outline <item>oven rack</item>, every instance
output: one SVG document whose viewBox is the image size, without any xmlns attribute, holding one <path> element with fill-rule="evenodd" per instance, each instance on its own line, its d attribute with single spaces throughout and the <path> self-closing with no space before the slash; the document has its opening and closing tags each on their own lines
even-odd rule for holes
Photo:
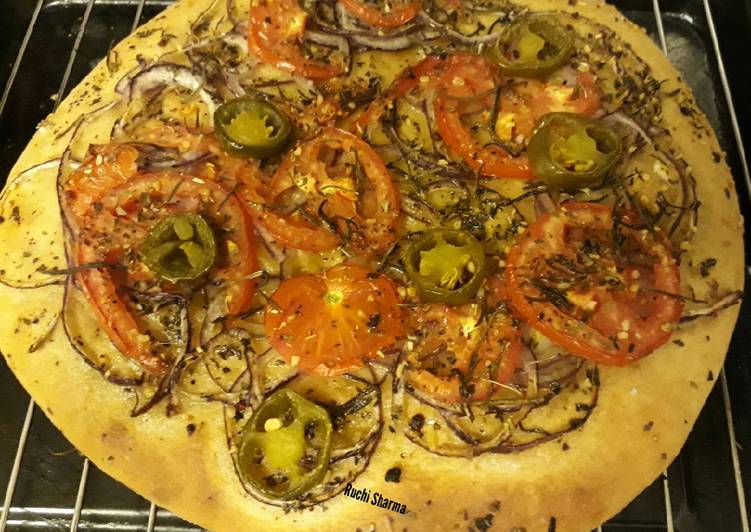
<svg viewBox="0 0 751 532">
<path fill-rule="evenodd" d="M 147 501 L 141 509 L 87 508 L 86 497 L 89 480 L 96 469 L 87 458 L 82 457 L 75 498 L 72 506 L 38 507 L 13 505 L 35 416 L 40 417 L 33 400 L 29 398 L 18 434 L 0 434 L 0 438 L 18 442 L 9 468 L 0 522 L 0 532 L 7 530 L 104 530 L 188 531 L 201 530 Z M 742 202 L 745 206 L 751 197 L 751 178 L 743 139 L 720 46 L 712 3 L 708 0 L 686 0 L 693 14 L 663 11 L 660 0 L 643 0 L 640 5 L 642 9 L 632 15 L 634 0 L 615 2 L 625 13 L 652 31 L 653 36 L 666 54 L 671 55 L 668 25 L 673 19 L 692 18 L 692 22 L 705 27 L 710 43 L 706 50 L 714 79 L 718 82 L 721 95 L 717 97 L 718 114 L 715 119 L 725 123 L 719 132 L 734 171 Z M 34 4 L 27 25 L 6 80 L 0 101 L 0 125 L 23 67 L 29 69 L 27 52 L 43 10 L 75 6 L 82 11 L 54 100 L 53 111 L 77 77 L 86 74 L 87 68 L 76 63 L 84 48 L 88 27 L 95 7 L 126 6 L 132 13 L 130 31 L 171 3 L 167 0 L 30 0 L 18 3 Z M 636 508 L 625 519 L 620 516 L 600 527 L 597 531 L 646 530 L 708 530 L 685 516 L 685 499 L 676 505 L 676 497 L 687 499 L 686 472 L 679 459 L 631 505 Z M 733 416 L 733 406 L 728 379 L 724 370 L 713 393 L 720 396 L 715 401 L 714 423 L 727 431 L 718 440 L 726 440 L 733 485 L 727 492 L 733 494 L 735 501 L 726 501 L 730 512 L 735 512 L 735 518 L 715 522 L 726 523 L 720 531 L 731 530 L 750 531 L 741 459 L 747 466 L 751 457 L 744 455 L 736 438 L 736 426 L 740 424 Z M 649 495 L 653 500 L 662 498 L 663 520 L 638 519 L 639 500 Z M 106 55 L 108 48 L 93 51 L 93 57 L 98 59 Z M 730 372 L 745 370 L 745 361 L 740 361 Z M 5 465 L 0 461 L 0 482 L 5 479 Z M 738 413 L 745 404 L 737 400 L 734 407 Z M 676 0 L 663 0 L 664 4 L 676 5 Z M 745 357 L 743 348 L 736 356 Z M 692 84 L 691 76 L 686 72 L 686 79 Z M 0 370 L 9 373 L 4 365 Z M 704 20 L 696 21 L 700 14 Z"/>
</svg>

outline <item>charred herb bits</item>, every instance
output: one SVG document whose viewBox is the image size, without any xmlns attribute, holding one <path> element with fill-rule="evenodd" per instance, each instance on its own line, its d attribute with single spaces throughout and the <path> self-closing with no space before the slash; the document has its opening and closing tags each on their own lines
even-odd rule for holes
<svg viewBox="0 0 751 532">
<path fill-rule="evenodd" d="M 391 467 L 386 473 L 384 478 L 386 482 L 399 483 L 401 479 L 401 475 L 402 471 L 399 467 Z"/>
<path fill-rule="evenodd" d="M 140 251 L 143 261 L 149 269 L 162 279 L 170 282 L 189 281 L 194 280 L 207 272 L 216 261 L 216 243 L 212 229 L 201 215 L 187 213 L 185 214 L 171 215 L 157 223 L 141 246 Z"/>
<path fill-rule="evenodd" d="M 276 500 L 287 500 L 294 499 L 322 481 L 327 470 L 331 453 L 332 422 L 326 410 L 291 390 L 282 389 L 269 397 L 260 405 L 244 429 L 238 455 L 238 470 L 245 481 L 264 495 Z"/>
<path fill-rule="evenodd" d="M 244 97 L 230 101 L 222 105 L 215 111 L 214 118 L 215 128 L 217 137 L 227 151 L 234 155 L 263 159 L 277 155 L 283 151 L 287 145 L 291 135 L 292 127 L 289 118 L 285 115 L 274 105 L 264 100 L 257 98 Z"/>
<path fill-rule="evenodd" d="M 461 305 L 468 302 L 477 292 L 485 277 L 485 256 L 483 248 L 479 241 L 468 232 L 459 230 L 438 229 L 426 232 L 406 250 L 403 260 L 407 275 L 414 285 L 422 302 L 443 303 L 454 305 Z"/>
</svg>

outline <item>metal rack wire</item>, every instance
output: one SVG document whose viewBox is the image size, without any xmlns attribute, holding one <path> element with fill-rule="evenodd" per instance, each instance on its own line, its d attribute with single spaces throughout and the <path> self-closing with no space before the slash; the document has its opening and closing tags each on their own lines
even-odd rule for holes
<svg viewBox="0 0 751 532">
<path fill-rule="evenodd" d="M 5 493 L 0 523 L 0 532 L 21 523 L 32 528 L 45 528 L 47 524 L 46 520 L 34 521 L 35 508 L 16 508 L 12 505 L 35 409 L 34 401 L 30 398 L 19 436 L 18 444 Z M 746 190 L 751 198 L 751 178 L 742 135 L 719 43 L 712 7 L 709 0 L 696 0 L 702 3 L 717 68 Z M 732 404 L 726 376 L 724 370 L 719 377 L 729 444 L 741 531 L 750 532 L 745 492 L 736 438 Z M 85 510 L 84 503 L 90 468 L 90 461 L 84 457 L 75 502 L 72 508 L 43 509 L 48 513 L 55 513 L 59 518 L 68 520 L 70 532 L 78 531 L 84 516 L 91 516 L 103 511 L 95 509 Z M 0 99 L 0 118 L 4 112 L 42 8 L 50 3 L 43 0 L 36 0 L 36 4 Z M 55 102 L 54 109 L 66 93 L 74 63 L 78 54 L 96 0 L 79 0 L 85 7 L 57 94 L 61 96 Z M 674 512 L 667 469 L 661 479 L 665 513 L 665 523 L 660 528 L 671 532 L 675 531 Z M 660 0 L 651 0 L 658 43 L 667 55 L 669 52 Z M 168 513 L 151 503 L 146 518 L 146 530 L 196 530 L 179 526 L 158 526 L 158 518 Z M 146 0 L 130 0 L 129 5 L 137 2 L 131 30 L 135 30 L 142 18 Z M 108 518 L 115 519 L 120 517 L 146 514 L 137 510 L 106 510 Z M 143 527 L 117 526 L 117 529 L 141 529 Z M 123 0 L 99 0 L 100 3 L 116 3 Z M 609 524 L 598 527 L 597 531 L 608 530 Z M 12 513 L 19 516 L 14 522 L 9 519 Z"/>
<path fill-rule="evenodd" d="M 6 490 L 0 522 L 0 532 L 4 532 L 7 527 L 13 498 L 35 407 L 34 400 L 30 399 L 19 439 L 17 451 Z M 4 111 L 11 90 L 43 4 L 45 0 L 37 0 L 36 5 L 8 79 L 0 103 L 0 117 Z M 57 108 L 67 88 L 73 64 L 75 60 L 88 23 L 95 0 L 87 0 L 86 8 L 72 49 L 69 55 L 67 65 L 57 93 L 60 97 L 56 101 L 53 110 Z M 74 532 L 78 530 L 83 508 L 83 503 L 89 471 L 90 462 L 88 458 L 84 458 L 78 490 L 70 521 L 70 531 Z M 158 508 L 151 502 L 148 516 L 147 531 L 152 532 L 155 528 Z M 137 28 L 142 16 L 145 0 L 138 0 L 136 11 L 131 28 L 131 32 Z"/>
</svg>

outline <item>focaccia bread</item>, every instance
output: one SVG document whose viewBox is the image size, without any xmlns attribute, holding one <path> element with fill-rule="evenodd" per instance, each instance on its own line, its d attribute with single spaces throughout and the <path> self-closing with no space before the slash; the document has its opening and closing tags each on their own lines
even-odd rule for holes
<svg viewBox="0 0 751 532">
<path fill-rule="evenodd" d="M 266 0 L 238 1 L 180 0 L 116 46 L 41 125 L 12 170 L 0 199 L 0 349 L 12 371 L 52 422 L 98 467 L 153 502 L 210 530 L 591 530 L 615 514 L 664 471 L 678 454 L 723 365 L 743 287 L 743 227 L 732 177 L 710 126 L 677 72 L 644 31 L 598 0 L 393 2 Z"/>
</svg>

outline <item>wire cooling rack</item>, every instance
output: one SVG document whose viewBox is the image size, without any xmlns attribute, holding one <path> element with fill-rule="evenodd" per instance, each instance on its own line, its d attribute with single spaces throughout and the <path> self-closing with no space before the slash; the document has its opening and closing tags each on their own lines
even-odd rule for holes
<svg viewBox="0 0 751 532">
<path fill-rule="evenodd" d="M 39 411 L 2 362 L 0 368 L 0 486 L 6 485 L 0 522 L 0 530 L 138 530 L 170 532 L 201 530 L 142 498 L 100 472 L 88 459 L 82 458 Z M 0 45 L 0 140 L 0 185 L 37 124 L 92 67 L 121 39 L 172 3 L 168 0 L 0 0 L 6 24 Z M 739 443 L 739 439 L 751 445 L 751 414 L 745 410 L 751 388 L 751 372 L 747 354 L 751 345 L 751 332 L 737 327 L 726 365 L 679 458 L 618 516 L 598 529 L 606 531 L 749 532 L 746 491 L 751 467 L 751 455 Z M 615 2 L 628 17 L 646 28 L 696 91 L 699 103 L 715 127 L 732 167 L 746 220 L 751 216 L 751 181 L 741 130 L 723 60 L 714 12 L 732 16 L 735 9 L 751 8 L 745 0 L 621 0 Z M 744 300 L 739 324 L 751 320 L 751 310 Z M 740 31 L 751 31 L 751 27 L 740 25 Z"/>
</svg>

